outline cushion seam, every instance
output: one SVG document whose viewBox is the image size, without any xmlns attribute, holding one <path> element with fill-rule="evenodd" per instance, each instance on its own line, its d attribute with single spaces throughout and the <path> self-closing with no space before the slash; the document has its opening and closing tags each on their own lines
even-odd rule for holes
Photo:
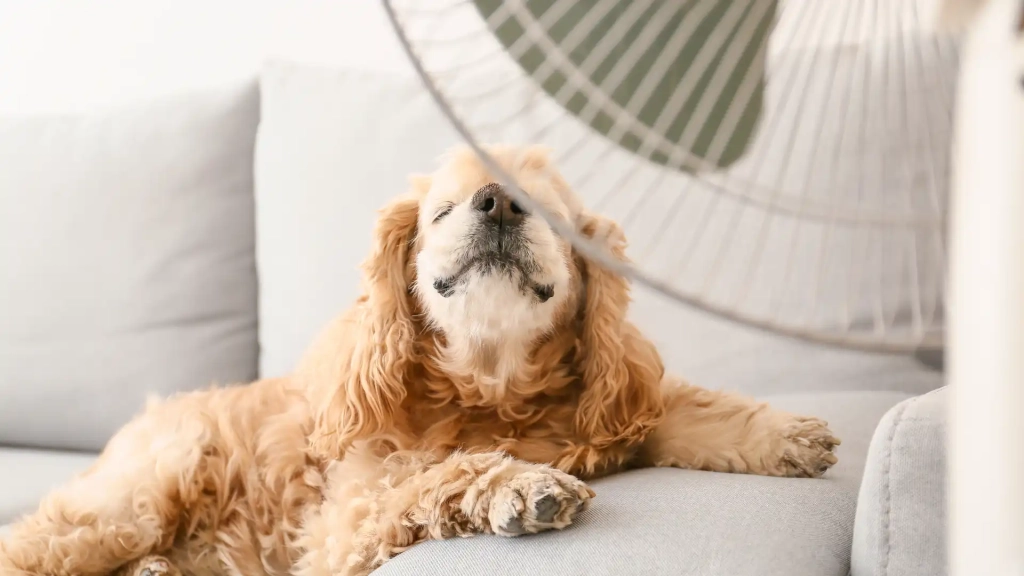
<svg viewBox="0 0 1024 576">
<path fill-rule="evenodd" d="M 893 455 L 893 444 L 907 407 L 918 398 L 914 397 L 900 405 L 893 418 L 893 423 L 886 444 L 886 451 L 883 459 L 884 467 L 882 478 L 882 492 L 884 498 L 882 520 L 882 557 L 881 576 L 887 575 L 891 556 L 892 523 L 891 514 L 893 497 L 892 492 L 891 471 Z"/>
<path fill-rule="evenodd" d="M 900 419 L 900 424 L 907 423 L 934 423 L 940 420 L 936 418 L 930 417 L 915 417 L 907 416 Z"/>
</svg>

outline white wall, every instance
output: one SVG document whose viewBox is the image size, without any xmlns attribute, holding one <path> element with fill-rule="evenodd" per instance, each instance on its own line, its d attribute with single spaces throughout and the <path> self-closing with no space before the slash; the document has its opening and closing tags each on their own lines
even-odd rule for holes
<svg viewBox="0 0 1024 576">
<path fill-rule="evenodd" d="M 73 109 L 108 104 L 195 87 L 229 78 L 255 74 L 264 58 L 279 56 L 311 63 L 350 65 L 413 74 L 398 44 L 379 0 L 0 0 L 0 113 Z M 938 0 L 901 0 L 900 9 L 915 3 L 924 23 L 930 21 Z M 798 6 L 815 0 L 785 0 Z"/>
<path fill-rule="evenodd" d="M 220 81 L 254 74 L 267 57 L 283 57 L 312 63 L 341 64 L 412 74 L 405 56 L 397 44 L 380 2 L 376 0 L 0 0 L 0 114 L 79 109 L 146 98 L 181 89 L 192 89 Z"/>
</svg>

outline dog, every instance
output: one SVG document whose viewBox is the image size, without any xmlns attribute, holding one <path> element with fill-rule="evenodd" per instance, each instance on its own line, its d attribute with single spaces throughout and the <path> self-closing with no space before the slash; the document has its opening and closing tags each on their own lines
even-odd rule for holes
<svg viewBox="0 0 1024 576">
<path fill-rule="evenodd" d="M 450 150 L 433 174 L 411 177 L 410 189 L 382 208 L 363 270 L 364 294 L 317 338 L 290 377 L 181 394 L 151 405 L 115 435 L 92 467 L 46 497 L 36 512 L 21 519 L 0 546 L 0 575 L 151 576 L 253 574 L 310 576 L 365 575 L 417 542 L 478 534 L 513 536 L 566 527 L 595 495 L 584 481 L 630 468 L 660 466 L 789 477 L 818 477 L 837 461 L 833 449 L 839 443 L 822 419 L 789 414 L 737 394 L 702 389 L 665 375 L 657 349 L 625 318 L 630 297 L 627 279 L 584 259 L 543 220 L 518 205 L 468 148 Z M 532 199 L 625 262 L 625 237 L 616 223 L 586 210 L 541 147 L 491 146 L 488 152 Z"/>
</svg>

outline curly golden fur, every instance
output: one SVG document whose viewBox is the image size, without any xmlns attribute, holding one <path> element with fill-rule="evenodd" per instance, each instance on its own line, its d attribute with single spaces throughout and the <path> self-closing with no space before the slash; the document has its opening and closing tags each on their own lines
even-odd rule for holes
<svg viewBox="0 0 1024 576">
<path fill-rule="evenodd" d="M 493 178 L 468 150 L 455 150 L 431 176 L 414 176 L 410 190 L 382 209 L 364 271 L 365 292 L 350 309 L 325 329 L 291 377 L 183 394 L 152 405 L 119 432 L 90 469 L 46 497 L 36 512 L 23 518 L 0 545 L 0 575 L 274 575 L 319 576 L 368 573 L 418 541 L 486 533 L 508 536 L 566 527 L 595 494 L 582 480 L 633 467 L 664 466 L 783 476 L 816 477 L 837 461 L 831 451 L 838 442 L 821 420 L 787 414 L 738 395 L 701 389 L 666 376 L 658 352 L 625 317 L 630 296 L 626 279 L 585 261 L 540 219 L 525 214 L 514 232 L 501 219 L 485 221 L 495 198 L 515 216 L 522 213 L 503 196 L 491 196 Z M 617 224 L 585 210 L 539 148 L 496 147 L 491 154 L 545 207 L 624 258 L 625 240 Z"/>
</svg>

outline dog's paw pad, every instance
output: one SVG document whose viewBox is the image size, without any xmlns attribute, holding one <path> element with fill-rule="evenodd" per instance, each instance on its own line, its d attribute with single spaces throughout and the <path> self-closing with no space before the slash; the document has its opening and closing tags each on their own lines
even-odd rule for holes
<svg viewBox="0 0 1024 576">
<path fill-rule="evenodd" d="M 178 570 L 166 559 L 160 556 L 149 556 L 137 562 L 134 570 L 131 572 L 131 576 L 180 576 Z"/>
<path fill-rule="evenodd" d="M 560 529 L 568 526 L 594 495 L 593 491 L 581 481 L 572 476 L 549 467 L 542 467 L 513 477 L 496 489 L 489 514 L 492 530 L 499 535 L 512 536 L 552 529 Z"/>
<path fill-rule="evenodd" d="M 513 536 L 522 534 L 526 532 L 521 519 L 518 515 L 507 519 L 506 523 L 500 527 L 500 531 L 507 535 Z"/>
<path fill-rule="evenodd" d="M 553 520 L 561 505 L 558 499 L 552 494 L 546 494 L 539 499 L 535 504 L 535 516 L 539 522 L 549 523 Z"/>
</svg>

